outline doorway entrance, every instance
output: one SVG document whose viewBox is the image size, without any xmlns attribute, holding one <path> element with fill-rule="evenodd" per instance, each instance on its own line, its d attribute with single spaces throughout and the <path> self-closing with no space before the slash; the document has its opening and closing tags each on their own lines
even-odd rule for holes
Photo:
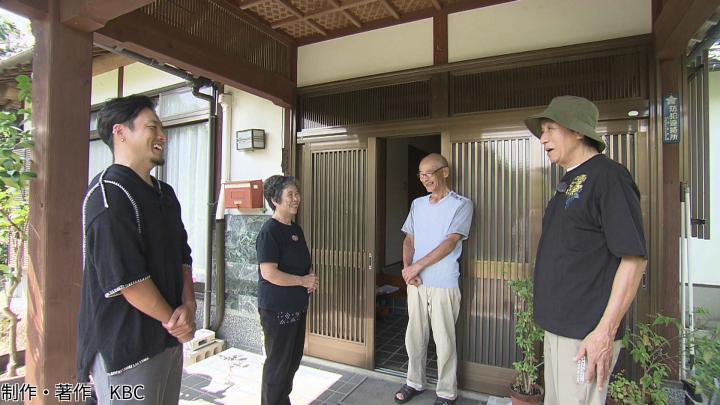
<svg viewBox="0 0 720 405">
<path fill-rule="evenodd" d="M 451 189 L 473 201 L 474 216 L 469 238 L 464 243 L 460 274 L 462 301 L 457 327 L 458 369 L 459 384 L 462 388 L 505 396 L 515 374 L 511 367 L 521 354 L 514 342 L 514 313 L 520 304 L 509 287 L 509 280 L 531 276 L 544 208 L 563 172 L 548 161 L 540 143 L 521 123 L 522 119 L 502 116 L 502 120 L 488 120 L 451 128 L 439 135 L 396 137 L 363 136 L 353 139 L 310 142 L 302 145 L 298 158 L 303 196 L 300 219 L 312 252 L 314 268 L 321 280 L 320 289 L 311 297 L 305 354 L 352 365 L 403 375 L 407 369 L 404 335 L 407 314 L 404 283 L 401 276 L 403 234 L 401 230 L 412 199 L 425 193 L 416 176 L 418 162 L 428 153 L 442 151 L 451 166 Z M 645 119 L 601 121 L 597 127 L 609 146 L 604 153 L 626 166 L 638 183 L 647 235 L 650 187 L 650 143 Z M 638 314 L 647 313 L 649 299 L 648 280 L 644 280 L 635 305 L 629 312 L 628 325 L 634 324 Z M 427 370 L 429 376 L 436 376 L 433 347 L 430 343 Z"/>
<path fill-rule="evenodd" d="M 408 358 L 405 348 L 405 332 L 408 320 L 405 284 L 402 278 L 402 243 L 405 236 L 401 229 L 413 200 L 427 193 L 417 177 L 418 166 L 421 160 L 430 153 L 441 153 L 441 139 L 439 134 L 391 139 L 386 141 L 386 155 L 384 171 L 380 171 L 378 175 L 383 177 L 385 189 L 384 193 L 378 192 L 378 204 L 384 205 L 384 219 L 378 218 L 379 225 L 378 234 L 379 243 L 383 245 L 384 257 L 379 257 L 376 276 L 377 295 L 376 302 L 375 351 L 375 368 L 381 371 L 404 376 L 407 372 Z M 433 380 L 437 378 L 437 359 L 431 334 L 427 358 L 427 374 L 429 379 Z"/>
</svg>

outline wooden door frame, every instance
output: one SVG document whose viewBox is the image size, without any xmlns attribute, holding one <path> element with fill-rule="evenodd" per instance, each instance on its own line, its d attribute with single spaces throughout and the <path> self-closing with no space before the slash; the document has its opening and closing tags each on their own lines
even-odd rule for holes
<svg viewBox="0 0 720 405">
<path fill-rule="evenodd" d="M 368 369 L 372 369 L 374 365 L 374 328 L 375 295 L 374 258 L 372 264 L 370 258 L 375 255 L 375 246 L 374 223 L 368 220 L 376 215 L 376 208 L 374 204 L 369 204 L 375 196 L 374 192 L 370 191 L 370 187 L 375 185 L 373 178 L 375 171 L 371 166 L 377 159 L 377 143 L 373 141 L 360 141 L 356 139 L 344 142 L 328 142 L 304 144 L 298 160 L 300 174 L 304 185 L 301 189 L 301 195 L 303 203 L 299 216 L 311 250 L 313 237 L 312 220 L 312 191 L 313 162 L 312 153 L 317 151 L 351 149 L 365 149 L 367 154 L 366 191 L 365 201 L 366 205 L 365 215 L 366 227 L 366 245 L 368 253 L 368 257 L 362 259 L 366 271 L 373 274 L 365 278 L 365 316 L 363 320 L 365 328 L 364 343 L 355 343 L 326 336 L 311 334 L 309 325 L 305 332 L 306 336 L 304 350 L 306 354 L 332 361 Z M 342 344 L 343 350 L 337 350 Z"/>
</svg>

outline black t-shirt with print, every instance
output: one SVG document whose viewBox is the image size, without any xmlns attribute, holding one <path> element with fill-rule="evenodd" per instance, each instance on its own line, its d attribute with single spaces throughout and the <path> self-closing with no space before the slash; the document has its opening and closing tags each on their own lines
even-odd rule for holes
<svg viewBox="0 0 720 405">
<path fill-rule="evenodd" d="M 263 225 L 256 239 L 256 248 L 258 264 L 263 263 L 277 263 L 279 270 L 285 273 L 301 276 L 308 275 L 311 267 L 311 258 L 302 229 L 296 224 L 286 225 L 270 217 Z M 258 296 L 258 308 L 278 312 L 294 312 L 306 310 L 308 304 L 308 297 L 307 288 L 300 286 L 278 286 L 264 279 L 258 268 L 259 279 Z"/>
<path fill-rule="evenodd" d="M 130 368 L 179 343 L 177 339 L 170 335 L 159 322 L 135 309 L 122 295 L 122 289 L 150 278 L 173 310 L 180 305 L 183 286 L 183 264 L 192 265 L 186 232 L 181 219 L 180 205 L 171 186 L 153 178 L 154 186 L 149 185 L 131 169 L 125 166 L 114 164 L 105 171 L 103 187 L 98 184 L 100 174 L 90 184 L 84 207 L 85 240 L 84 247 L 85 259 L 78 326 L 77 357 L 78 379 L 85 382 L 96 353 L 101 352 L 108 373 L 118 372 Z"/>
<path fill-rule="evenodd" d="M 596 327 L 607 305 L 616 271 L 623 256 L 647 256 L 638 189 L 627 169 L 600 153 L 567 173 L 561 180 L 555 194 L 548 204 L 542 223 L 542 233 L 538 248 L 534 280 L 534 317 L 539 326 L 552 333 L 569 338 L 582 339 Z M 624 327 L 621 323 L 616 340 L 624 333 Z"/>
</svg>

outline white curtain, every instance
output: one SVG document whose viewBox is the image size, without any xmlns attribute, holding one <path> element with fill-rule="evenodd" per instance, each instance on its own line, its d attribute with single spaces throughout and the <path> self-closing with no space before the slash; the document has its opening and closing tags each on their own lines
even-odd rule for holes
<svg viewBox="0 0 720 405">
<path fill-rule="evenodd" d="M 89 147 L 89 158 L 88 179 L 88 183 L 100 172 L 112 164 L 112 154 L 106 144 L 101 140 L 91 140 Z"/>
<path fill-rule="evenodd" d="M 165 129 L 168 140 L 166 147 L 166 162 L 164 168 L 165 181 L 173 187 L 181 204 L 183 222 L 188 233 L 189 243 L 192 250 L 194 276 L 196 281 L 204 282 L 204 271 L 206 264 L 206 254 L 208 210 L 208 190 L 209 172 L 208 151 L 209 145 L 208 124 L 205 122 L 197 124 Z"/>
</svg>

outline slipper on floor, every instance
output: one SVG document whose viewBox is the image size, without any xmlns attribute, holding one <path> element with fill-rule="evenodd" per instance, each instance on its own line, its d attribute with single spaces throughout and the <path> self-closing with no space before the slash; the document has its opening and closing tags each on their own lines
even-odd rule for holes
<svg viewBox="0 0 720 405">
<path fill-rule="evenodd" d="M 433 405 L 454 405 L 455 401 L 454 399 L 450 399 L 444 398 L 438 396 L 435 400 Z"/>
<path fill-rule="evenodd" d="M 424 390 L 417 390 L 410 386 L 406 384 L 404 384 L 399 391 L 397 391 L 394 397 L 396 403 L 402 404 L 408 402 L 414 397 L 424 392 Z M 399 399 L 397 394 L 402 394 L 403 399 Z"/>
</svg>

